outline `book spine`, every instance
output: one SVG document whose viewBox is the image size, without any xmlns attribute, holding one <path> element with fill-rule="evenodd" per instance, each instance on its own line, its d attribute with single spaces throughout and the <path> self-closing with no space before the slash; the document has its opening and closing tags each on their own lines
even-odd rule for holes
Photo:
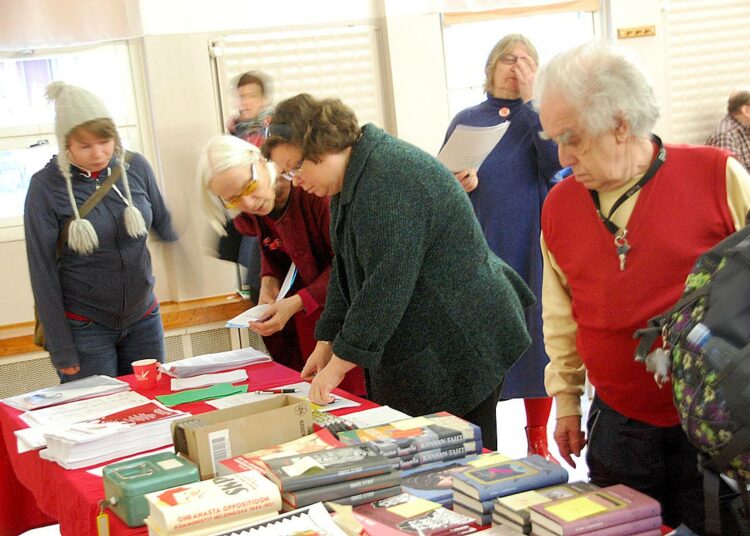
<svg viewBox="0 0 750 536">
<path fill-rule="evenodd" d="M 385 498 L 391 497 L 399 494 L 403 491 L 400 486 L 392 486 L 385 488 L 366 492 L 346 497 L 339 498 L 332 502 L 339 504 L 353 506 L 357 506 Z"/>
</svg>

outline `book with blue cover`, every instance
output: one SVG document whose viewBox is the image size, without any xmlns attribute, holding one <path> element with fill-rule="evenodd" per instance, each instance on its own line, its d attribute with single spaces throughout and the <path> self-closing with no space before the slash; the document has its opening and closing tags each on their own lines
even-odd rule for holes
<svg viewBox="0 0 750 536">
<path fill-rule="evenodd" d="M 480 501 L 485 501 L 491 499 L 525 491 L 567 482 L 569 473 L 559 465 L 538 455 L 532 455 L 521 459 L 504 461 L 495 464 L 469 470 L 455 475 L 453 481 L 453 489 Z"/>
</svg>

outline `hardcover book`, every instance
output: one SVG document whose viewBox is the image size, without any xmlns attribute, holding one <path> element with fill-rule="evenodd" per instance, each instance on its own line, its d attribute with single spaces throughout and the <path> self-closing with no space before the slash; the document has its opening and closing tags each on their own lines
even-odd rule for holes
<svg viewBox="0 0 750 536">
<path fill-rule="evenodd" d="M 277 487 L 257 471 L 253 470 L 197 482 L 147 494 L 146 499 L 149 504 L 149 526 L 159 533 L 178 534 L 185 532 L 217 526 L 224 526 L 237 520 L 262 517 L 277 514 L 281 507 L 281 498 Z"/>
<path fill-rule="evenodd" d="M 537 489 L 497 498 L 494 504 L 494 508 L 497 513 L 520 525 L 524 526 L 530 524 L 530 508 L 532 505 L 539 504 L 553 500 L 564 498 L 599 489 L 599 487 L 591 483 L 583 482 L 574 482 Z"/>
<path fill-rule="evenodd" d="M 375 451 L 390 457 L 401 456 L 407 456 L 414 453 L 438 448 L 449 445 L 460 445 L 467 442 L 481 443 L 481 431 L 479 427 L 447 412 L 440 412 L 419 417 L 394 422 L 387 425 L 344 431 L 339 433 L 339 439 L 346 444 L 353 445 L 364 443 L 370 443 Z"/>
<path fill-rule="evenodd" d="M 324 428 L 316 432 L 294 440 L 271 447 L 255 451 L 219 461 L 217 465 L 217 475 L 226 475 L 245 471 L 251 469 L 257 469 L 265 474 L 269 470 L 264 460 L 296 455 L 301 455 L 344 446 L 331 432 Z"/>
<path fill-rule="evenodd" d="M 317 487 L 350 480 L 355 480 L 392 472 L 391 459 L 375 452 L 364 445 L 328 449 L 311 453 L 271 459 L 264 462 L 268 468 L 267 476 L 278 485 L 283 492 L 288 492 Z"/>
<path fill-rule="evenodd" d="M 553 534 L 562 536 L 585 533 L 643 519 L 660 516 L 661 508 L 658 501 L 621 483 L 578 495 L 531 506 L 531 519 L 533 530 L 536 531 L 537 527 L 545 528 Z"/>
<path fill-rule="evenodd" d="M 435 462 L 454 460 L 481 453 L 482 449 L 481 442 L 469 442 L 458 445 L 447 445 L 437 448 L 413 453 L 401 456 L 390 457 L 394 467 L 403 470 L 410 469 Z M 366 443 L 369 447 L 373 444 Z"/>
<path fill-rule="evenodd" d="M 371 536 L 385 536 L 390 534 L 399 533 L 413 534 L 421 536 L 430 536 L 449 532 L 460 527 L 466 527 L 474 522 L 473 518 L 455 512 L 445 508 L 438 504 L 411 495 L 407 493 L 402 494 L 363 505 L 354 508 L 353 513 L 363 526 L 365 531 Z"/>
<path fill-rule="evenodd" d="M 654 516 L 652 517 L 616 525 L 596 530 L 576 533 L 582 536 L 661 536 L 661 529 L 662 521 L 661 516 Z M 542 527 L 535 527 L 533 534 L 536 536 L 557 536 L 554 532 Z"/>
<path fill-rule="evenodd" d="M 332 501 L 336 502 L 340 499 L 351 496 L 400 485 L 401 481 L 401 473 L 396 471 L 359 479 L 339 482 L 323 486 L 292 491 L 282 493 L 282 500 L 287 505 L 296 508 L 323 501 Z"/>
<path fill-rule="evenodd" d="M 492 514 L 494 507 L 494 499 L 490 499 L 481 501 L 465 495 L 462 493 L 454 493 L 454 510 L 456 505 L 460 505 L 465 508 L 470 509 L 474 512 L 482 514 Z"/>
<path fill-rule="evenodd" d="M 459 513 L 466 515 L 472 518 L 478 525 L 483 526 L 491 525 L 492 513 L 484 513 L 476 511 L 459 503 L 454 501 L 453 511 Z"/>
<path fill-rule="evenodd" d="M 328 504 L 334 503 L 354 507 L 401 494 L 402 492 L 401 486 L 396 485 L 391 487 L 375 490 L 337 499 L 334 501 L 328 501 Z"/>
<path fill-rule="evenodd" d="M 474 468 L 456 475 L 453 480 L 453 489 L 481 501 L 566 482 L 568 478 L 568 472 L 559 465 L 538 455 L 533 455 L 517 460 L 510 460 L 479 468 Z"/>
</svg>

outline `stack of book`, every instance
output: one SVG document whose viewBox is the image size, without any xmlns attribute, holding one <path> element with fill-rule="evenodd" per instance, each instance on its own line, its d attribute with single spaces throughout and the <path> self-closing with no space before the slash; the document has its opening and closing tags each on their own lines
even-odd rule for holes
<svg viewBox="0 0 750 536">
<path fill-rule="evenodd" d="M 103 463 L 121 457 L 172 444 L 171 422 L 191 414 L 168 408 L 154 400 L 147 403 L 113 412 L 101 417 L 50 429 L 44 433 L 44 439 L 48 447 L 40 452 L 40 457 L 57 463 L 67 469 L 75 469 Z"/>
<path fill-rule="evenodd" d="M 183 485 L 168 489 L 147 494 L 146 499 L 149 506 L 149 516 L 145 519 L 151 536 L 202 536 L 215 535 L 246 525 L 253 520 L 260 520 L 277 514 L 282 506 L 278 488 L 271 482 L 257 471 L 252 470 L 235 474 Z"/>
<path fill-rule="evenodd" d="M 276 458 L 308 454 L 324 450 L 345 446 L 327 429 L 324 428 L 316 432 L 288 442 L 222 460 L 217 463 L 217 475 L 221 476 L 245 471 L 251 469 L 255 469 L 265 474 L 269 471 L 265 461 Z"/>
<path fill-rule="evenodd" d="M 331 501 L 342 504 L 355 506 L 401 493 L 401 473 L 393 468 L 391 460 L 365 445 L 358 445 L 322 450 L 317 452 L 263 460 L 267 468 L 266 476 L 278 485 L 282 493 L 283 510 L 287 511 L 321 501 Z"/>
<path fill-rule="evenodd" d="M 492 526 L 505 526 L 516 534 L 531 534 L 530 508 L 532 505 L 545 503 L 554 500 L 577 495 L 599 489 L 595 484 L 583 482 L 563 484 L 532 490 L 497 498 L 494 502 L 494 509 L 492 513 Z"/>
<path fill-rule="evenodd" d="M 480 525 L 490 525 L 496 498 L 530 490 L 567 482 L 569 473 L 561 466 L 538 455 L 532 455 L 518 460 L 508 460 L 473 468 L 455 475 L 452 483 L 454 494 L 453 510 L 472 516 Z"/>
<path fill-rule="evenodd" d="M 418 497 L 436 502 L 448 508 L 452 508 L 453 502 L 453 492 L 452 485 L 454 474 L 484 465 L 509 460 L 507 456 L 494 452 L 480 455 L 475 455 L 455 460 L 436 462 L 416 467 L 402 471 L 402 490 Z"/>
<path fill-rule="evenodd" d="M 416 497 L 407 493 L 397 495 L 353 508 L 352 514 L 358 522 L 362 525 L 364 533 L 370 536 L 397 536 L 402 534 L 425 536 L 458 536 L 476 531 L 474 520 L 470 517 L 448 509 L 437 503 Z"/>
<path fill-rule="evenodd" d="M 532 533 L 539 536 L 565 536 L 572 535 L 595 536 L 625 536 L 630 535 L 657 536 L 661 534 L 661 509 L 658 501 L 625 485 L 619 484 L 531 506 L 530 520 Z"/>
<path fill-rule="evenodd" d="M 391 459 L 395 469 L 403 470 L 433 462 L 457 459 L 482 452 L 481 428 L 447 412 L 440 412 L 433 414 L 393 422 L 386 425 L 343 431 L 338 434 L 339 439 L 347 445 L 366 444 L 376 451 Z"/>
</svg>

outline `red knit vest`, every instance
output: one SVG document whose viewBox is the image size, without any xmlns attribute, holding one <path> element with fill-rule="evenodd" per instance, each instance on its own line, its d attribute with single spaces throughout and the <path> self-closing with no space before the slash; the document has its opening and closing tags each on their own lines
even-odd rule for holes
<svg viewBox="0 0 750 536">
<path fill-rule="evenodd" d="M 686 278 L 698 256 L 736 230 L 727 204 L 726 175 L 727 152 L 713 148 L 668 145 L 666 162 L 640 192 L 627 226 L 630 248 L 625 271 L 620 270 L 612 234 L 606 229 L 596 212 L 589 192 L 571 176 L 552 189 L 543 207 L 542 228 L 546 244 L 568 281 L 572 295 L 573 317 L 577 324 L 576 345 L 592 384 L 603 401 L 624 416 L 658 426 L 671 426 L 679 423 L 669 386 L 659 389 L 643 364 L 635 362 L 633 357 L 637 342 L 633 338 L 634 331 L 646 325 L 647 320 L 671 307 L 681 295 Z"/>
</svg>

